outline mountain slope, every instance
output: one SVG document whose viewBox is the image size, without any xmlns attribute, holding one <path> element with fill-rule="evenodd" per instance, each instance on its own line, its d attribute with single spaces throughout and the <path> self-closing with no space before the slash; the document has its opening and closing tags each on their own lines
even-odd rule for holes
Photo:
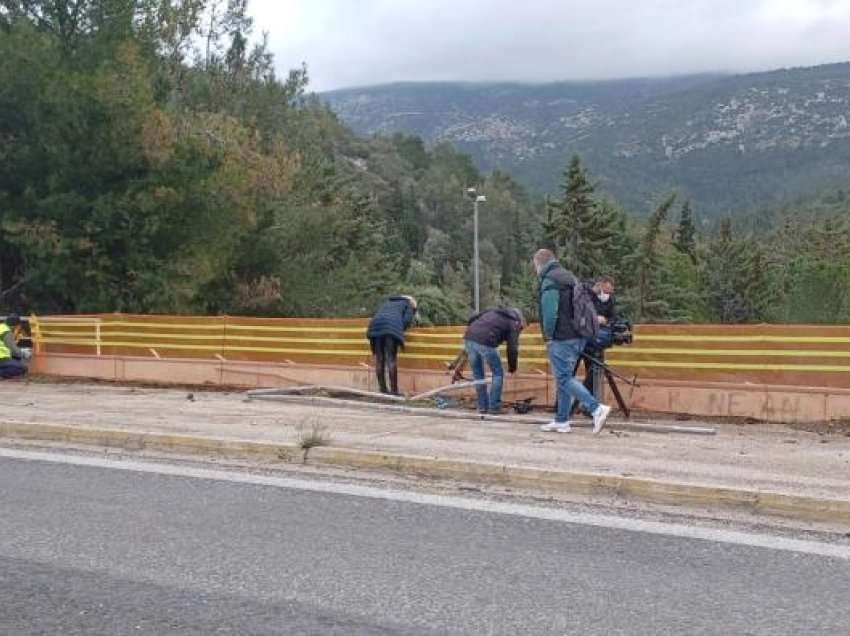
<svg viewBox="0 0 850 636">
<path fill-rule="evenodd" d="M 659 193 L 674 187 L 693 198 L 704 214 L 722 214 L 813 190 L 846 178 L 850 169 L 850 63 L 741 75 L 701 75 L 673 78 L 531 85 L 511 83 L 487 84 L 445 83 L 398 84 L 334 91 L 321 96 L 356 131 L 366 134 L 400 132 L 420 135 L 428 142 L 448 140 L 472 155 L 482 170 L 505 169 L 538 193 L 555 193 L 569 155 L 579 152 L 603 188 L 640 214 Z"/>
</svg>

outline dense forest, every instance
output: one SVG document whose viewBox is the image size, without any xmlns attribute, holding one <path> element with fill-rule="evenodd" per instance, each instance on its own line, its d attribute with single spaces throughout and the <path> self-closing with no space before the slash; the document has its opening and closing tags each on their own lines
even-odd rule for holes
<svg viewBox="0 0 850 636">
<path fill-rule="evenodd" d="M 481 208 L 482 303 L 518 303 L 533 317 L 536 290 L 529 257 L 541 244 L 555 247 L 566 264 L 582 276 L 613 274 L 626 313 L 640 321 L 724 321 L 850 322 L 850 201 L 841 189 L 812 199 L 708 224 L 674 192 L 659 192 L 652 210 L 626 210 L 600 190 L 577 157 L 564 157 L 563 187 L 545 199 L 531 196 L 507 173 L 480 174 L 469 157 L 444 144 L 426 146 L 419 137 L 404 135 L 358 137 L 309 91 L 306 67 L 278 78 L 265 38 L 256 34 L 244 0 L 0 0 L 0 311 L 218 313 L 294 316 L 367 315 L 385 293 L 416 294 L 426 323 L 462 322 L 471 311 L 472 203 L 465 190 L 473 185 L 488 198 Z"/>
</svg>

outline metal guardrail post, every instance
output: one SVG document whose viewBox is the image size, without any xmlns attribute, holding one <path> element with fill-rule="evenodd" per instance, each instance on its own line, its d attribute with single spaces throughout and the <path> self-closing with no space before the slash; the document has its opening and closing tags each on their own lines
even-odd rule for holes
<svg viewBox="0 0 850 636">
<path fill-rule="evenodd" d="M 36 315 L 34 313 L 30 315 L 29 321 L 30 319 L 31 334 L 32 336 L 34 353 L 37 354 L 41 352 L 41 334 L 39 321 Z"/>
</svg>

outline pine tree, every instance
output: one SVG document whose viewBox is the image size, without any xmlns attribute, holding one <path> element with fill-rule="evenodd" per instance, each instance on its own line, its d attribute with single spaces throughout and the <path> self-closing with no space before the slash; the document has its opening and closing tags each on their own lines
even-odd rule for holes
<svg viewBox="0 0 850 636">
<path fill-rule="evenodd" d="M 626 316 L 634 315 L 635 301 L 635 292 L 637 277 L 637 264 L 639 256 L 639 241 L 624 210 L 617 208 L 615 214 L 616 219 L 614 225 L 615 232 L 610 248 L 605 256 L 605 265 L 602 273 L 612 276 L 615 280 L 617 291 L 617 304 L 619 313 Z"/>
<path fill-rule="evenodd" d="M 747 316 L 747 321 L 768 321 L 771 317 L 771 306 L 775 297 L 775 288 L 773 271 L 763 249 L 756 240 L 752 240 L 747 242 L 743 284 L 746 296 Z"/>
<path fill-rule="evenodd" d="M 680 252 L 689 256 L 692 261 L 696 262 L 696 230 L 691 211 L 691 207 L 690 200 L 686 200 L 683 204 L 680 213 L 680 218 L 678 227 L 676 231 L 673 246 Z"/>
<path fill-rule="evenodd" d="M 670 304 L 664 298 L 660 286 L 659 273 L 661 260 L 660 255 L 659 237 L 663 225 L 676 198 L 676 194 L 672 193 L 665 198 L 650 217 L 639 249 L 638 262 L 638 279 L 636 319 L 641 321 L 670 318 Z"/>
<path fill-rule="evenodd" d="M 551 225 L 548 221 L 546 227 L 550 232 L 559 251 L 564 265 L 580 278 L 589 278 L 602 272 L 605 268 L 605 255 L 609 251 L 616 232 L 617 214 L 613 207 L 596 201 L 594 194 L 595 189 L 582 165 L 579 156 L 573 156 L 565 174 L 563 201 L 556 203 Z"/>
<path fill-rule="evenodd" d="M 709 243 L 703 269 L 703 285 L 706 299 L 712 319 L 724 323 L 733 323 L 744 322 L 750 319 L 750 312 L 746 279 L 748 266 L 748 246 L 746 241 L 733 239 L 731 220 L 727 218 L 721 221 L 718 237 Z"/>
<path fill-rule="evenodd" d="M 545 219 L 541 222 L 542 240 L 540 247 L 549 249 L 553 251 L 557 251 L 557 223 L 556 208 L 551 201 L 549 195 L 545 196 Z"/>
</svg>

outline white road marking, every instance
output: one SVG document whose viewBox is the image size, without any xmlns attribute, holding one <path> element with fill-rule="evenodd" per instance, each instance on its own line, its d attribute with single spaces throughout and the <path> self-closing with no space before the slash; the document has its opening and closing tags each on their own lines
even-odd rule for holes
<svg viewBox="0 0 850 636">
<path fill-rule="evenodd" d="M 457 496 L 429 494 L 334 482 L 270 476 L 174 465 L 143 461 L 71 455 L 0 448 L 0 458 L 45 462 L 192 478 L 378 499 L 514 516 L 661 535 L 764 548 L 850 560 L 850 547 L 837 544 L 696 526 L 626 518 L 621 516 L 575 512 L 550 508 L 466 498 Z"/>
</svg>

